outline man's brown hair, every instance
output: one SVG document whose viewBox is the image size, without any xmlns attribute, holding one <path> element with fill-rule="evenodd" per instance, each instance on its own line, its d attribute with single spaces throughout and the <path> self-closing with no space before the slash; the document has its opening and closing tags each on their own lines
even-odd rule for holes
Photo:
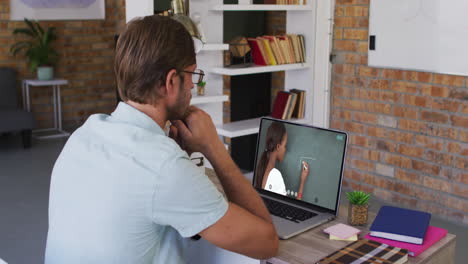
<svg viewBox="0 0 468 264">
<path fill-rule="evenodd" d="M 117 42 L 114 66 L 116 76 L 119 95 L 125 101 L 129 100 L 143 104 L 154 104 L 160 96 L 159 88 L 165 84 L 167 73 L 173 69 L 180 71 L 187 67 L 196 63 L 196 58 L 193 41 L 190 35 L 182 24 L 168 17 L 154 15 L 140 18 L 129 22 L 125 30 L 119 37 Z"/>
</svg>

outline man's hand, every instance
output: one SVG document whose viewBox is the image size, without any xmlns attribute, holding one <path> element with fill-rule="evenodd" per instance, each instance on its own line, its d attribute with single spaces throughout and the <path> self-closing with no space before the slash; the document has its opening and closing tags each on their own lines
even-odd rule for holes
<svg viewBox="0 0 468 264">
<path fill-rule="evenodd" d="M 190 154 L 193 152 L 200 152 L 208 158 L 210 158 L 210 154 L 214 152 L 215 148 L 220 147 L 225 148 L 219 138 L 215 126 L 212 121 L 210 116 L 202 110 L 194 106 L 191 106 L 186 117 L 182 120 L 177 120 L 171 121 L 172 124 L 170 130 L 169 136 L 175 140 L 180 146 Z"/>
</svg>

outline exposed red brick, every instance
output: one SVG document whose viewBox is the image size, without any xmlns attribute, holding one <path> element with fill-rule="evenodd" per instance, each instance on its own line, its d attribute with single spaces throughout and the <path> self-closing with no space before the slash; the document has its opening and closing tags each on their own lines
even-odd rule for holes
<svg viewBox="0 0 468 264">
<path fill-rule="evenodd" d="M 425 86 L 421 88 L 421 92 L 423 95 L 427 95 L 437 97 L 448 97 L 450 93 L 450 89 L 448 87 L 440 86 Z"/>
<path fill-rule="evenodd" d="M 438 175 L 441 169 L 440 166 L 431 164 L 426 162 L 415 160 L 413 160 L 411 161 L 412 167 L 415 171 L 416 170 L 429 174 L 434 175 Z"/>
<path fill-rule="evenodd" d="M 441 124 L 447 123 L 448 119 L 448 115 L 443 113 L 427 111 L 422 111 L 421 114 L 421 120 L 425 121 L 439 123 L 443 123 Z"/>
<path fill-rule="evenodd" d="M 417 173 L 413 173 L 409 172 L 399 169 L 397 169 L 395 173 L 395 178 L 398 179 L 399 179 L 405 182 L 408 182 L 416 184 L 421 184 L 421 176 Z"/>
<path fill-rule="evenodd" d="M 466 187 L 456 183 L 452 183 L 452 190 L 454 194 L 460 196 L 468 198 L 468 187 Z"/>
<path fill-rule="evenodd" d="M 458 112 L 458 110 L 462 104 L 463 103 L 458 102 L 454 100 L 435 98 L 433 98 L 429 99 L 431 100 L 430 105 L 432 109 L 436 110 L 440 110 L 452 112 Z M 466 110 L 468 111 L 468 107 Z M 464 110 L 461 111 L 464 112 Z"/>
<path fill-rule="evenodd" d="M 369 67 L 365 66 L 359 66 L 359 75 L 362 76 L 371 77 L 375 77 L 379 76 L 380 72 L 380 69 L 376 68 Z M 387 84 L 388 86 L 388 83 Z"/>
<path fill-rule="evenodd" d="M 465 79 L 463 76 L 445 75 L 440 74 L 436 74 L 435 73 L 433 82 L 437 84 L 447 85 L 448 86 L 452 86 L 463 87 L 465 83 Z"/>
<path fill-rule="evenodd" d="M 450 190 L 450 184 L 448 181 L 434 178 L 426 176 L 423 178 L 423 185 L 427 187 L 432 189 L 441 191 L 445 192 L 449 192 Z"/>
<path fill-rule="evenodd" d="M 403 73 L 405 73 L 401 70 L 385 69 L 383 71 L 383 77 L 385 78 L 398 80 L 402 80 L 403 78 Z"/>
<path fill-rule="evenodd" d="M 424 148 L 428 148 L 436 150 L 440 150 L 439 151 L 443 149 L 444 144 L 443 140 L 435 138 L 420 135 L 416 135 L 415 138 L 416 145 L 423 146 Z"/>
<path fill-rule="evenodd" d="M 363 123 L 367 123 L 374 124 L 377 122 L 377 116 L 374 114 L 369 113 L 365 112 L 354 112 L 353 116 L 355 121 Z"/>
<path fill-rule="evenodd" d="M 365 6 L 346 6 L 345 9 L 344 15 L 347 16 L 363 17 L 367 17 L 369 13 L 369 7 Z"/>
<path fill-rule="evenodd" d="M 403 144 L 399 146 L 398 151 L 400 153 L 403 155 L 407 156 L 418 157 L 422 157 L 424 153 L 424 149 L 422 148 L 417 147 Z"/>
<path fill-rule="evenodd" d="M 452 115 L 450 118 L 453 126 L 464 127 L 464 128 L 468 128 L 468 117 L 464 117 L 460 116 Z"/>
<path fill-rule="evenodd" d="M 335 40 L 335 49 L 339 51 L 357 51 L 358 47 L 358 43 L 356 41 L 350 40 Z M 346 31 L 345 33 L 345 39 L 346 37 Z"/>
<path fill-rule="evenodd" d="M 340 74 L 354 74 L 355 70 L 355 66 L 354 65 L 342 64 L 334 64 L 333 67 L 334 72 Z"/>
<path fill-rule="evenodd" d="M 345 122 L 344 125 L 345 132 L 346 131 L 354 132 L 360 134 L 364 133 L 364 126 L 362 124 L 351 122 Z"/>
<path fill-rule="evenodd" d="M 418 115 L 418 111 L 414 109 L 416 108 L 398 106 L 394 106 L 394 114 L 396 117 L 400 117 L 410 119 L 417 119 Z"/>
<path fill-rule="evenodd" d="M 418 89 L 416 84 L 412 82 L 402 81 L 393 81 L 390 88 L 394 91 L 398 92 L 409 93 L 414 93 L 418 92 Z M 385 72 L 384 70 L 384 74 L 385 76 Z"/>
</svg>

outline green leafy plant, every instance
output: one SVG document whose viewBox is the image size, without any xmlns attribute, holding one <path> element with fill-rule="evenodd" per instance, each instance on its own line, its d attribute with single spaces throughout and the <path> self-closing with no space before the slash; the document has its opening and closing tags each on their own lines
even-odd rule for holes
<svg viewBox="0 0 468 264">
<path fill-rule="evenodd" d="M 360 191 L 353 191 L 351 192 L 347 192 L 346 195 L 350 203 L 356 205 L 367 205 L 370 198 L 370 194 Z"/>
<path fill-rule="evenodd" d="M 198 83 L 197 86 L 201 87 L 205 87 L 206 83 L 205 81 L 202 81 Z"/>
<path fill-rule="evenodd" d="M 18 28 L 13 31 L 13 35 L 25 35 L 29 37 L 29 40 L 21 40 L 12 45 L 10 51 L 15 57 L 20 52 L 24 52 L 24 54 L 28 59 L 31 71 L 35 71 L 40 66 L 53 66 L 56 62 L 58 58 L 58 54 L 50 44 L 57 38 L 54 27 L 50 27 L 46 30 L 43 29 L 37 21 L 32 21 L 25 18 L 24 21 L 28 28 Z"/>
</svg>

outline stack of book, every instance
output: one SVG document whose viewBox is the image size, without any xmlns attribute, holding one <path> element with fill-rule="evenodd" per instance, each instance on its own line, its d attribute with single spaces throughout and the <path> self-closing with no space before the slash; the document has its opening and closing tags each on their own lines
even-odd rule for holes
<svg viewBox="0 0 468 264">
<path fill-rule="evenodd" d="M 252 51 L 252 59 L 254 64 L 263 66 L 284 64 L 299 63 L 305 62 L 305 47 L 303 35 L 291 34 L 280 36 L 265 36 L 254 38 L 249 38 L 247 39 Z"/>
<path fill-rule="evenodd" d="M 389 206 L 383 206 L 379 211 L 370 229 L 370 233 L 365 236 L 365 238 L 389 245 L 407 249 L 410 256 L 417 256 L 436 242 L 443 238 L 447 234 L 447 230 L 435 227 L 429 226 L 431 216 L 429 213 L 413 210 Z"/>
<path fill-rule="evenodd" d="M 329 238 L 330 240 L 351 241 L 357 241 L 358 239 L 358 235 L 361 231 L 360 230 L 350 226 L 340 223 L 335 225 L 334 225 L 327 228 L 323 230 L 325 233 L 329 234 Z"/>
<path fill-rule="evenodd" d="M 304 118 L 305 98 L 305 91 L 297 89 L 292 89 L 289 91 L 278 91 L 275 101 L 273 105 L 273 110 L 271 116 L 278 119 L 288 119 L 295 118 L 300 119 Z"/>
<path fill-rule="evenodd" d="M 392 264 L 402 264 L 408 262 L 408 250 L 394 247 L 377 242 L 364 239 L 361 239 L 321 259 L 317 264 L 338 264 L 361 263 L 369 263 Z"/>
</svg>

